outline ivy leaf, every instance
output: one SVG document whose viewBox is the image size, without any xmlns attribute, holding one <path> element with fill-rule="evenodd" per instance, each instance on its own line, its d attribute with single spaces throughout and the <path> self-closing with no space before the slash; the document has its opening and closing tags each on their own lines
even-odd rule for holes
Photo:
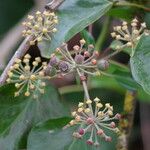
<svg viewBox="0 0 150 150">
<path fill-rule="evenodd" d="M 58 32 L 54 34 L 53 38 L 52 39 L 48 45 L 44 46 L 43 45 L 41 42 L 40 46 L 40 50 L 43 57 L 49 58 L 52 52 L 64 42 L 66 42 L 70 39 L 76 34 L 83 30 L 85 27 L 94 22 L 106 13 L 111 7 L 113 3 L 106 0 L 65 0 L 59 8 L 57 12 L 58 18 L 59 18 L 59 22 L 56 28 L 58 29 Z"/>
<path fill-rule="evenodd" d="M 131 57 L 130 62 L 131 69 L 133 77 L 137 83 L 139 83 L 148 94 L 150 93 L 150 62 L 149 64 L 150 60 L 150 36 L 147 36 L 143 35 L 139 41 L 134 51 L 135 51 L 134 55 L 135 56 Z"/>
<path fill-rule="evenodd" d="M 85 29 L 82 31 L 81 30 L 81 34 L 80 32 L 82 38 L 85 39 L 86 43 L 87 46 L 91 44 L 95 45 L 95 41 L 92 35 Z"/>
<path fill-rule="evenodd" d="M 42 122 L 47 120 L 51 118 L 57 118 L 66 115 L 63 105 L 59 102 L 59 98 L 58 94 L 56 90 L 50 86 L 47 87 L 44 95 L 39 95 L 39 99 L 37 100 L 31 98 L 33 97 L 28 97 L 28 98 L 23 96 L 15 98 L 14 99 L 14 94 L 15 88 L 14 90 L 14 85 L 7 85 L 5 86 L 0 88 L 0 140 L 0 149 L 3 150 L 18 150 L 21 139 L 32 127 L 34 125 L 39 122 Z"/>
<path fill-rule="evenodd" d="M 51 150 L 49 149 L 56 150 L 76 150 L 80 149 L 87 150 L 97 150 L 100 148 L 98 147 L 90 146 L 86 144 L 86 138 L 84 138 L 81 140 L 73 139 L 72 135 L 74 131 L 78 130 L 77 129 L 77 126 L 72 127 L 65 129 L 61 129 L 68 123 L 69 119 L 70 118 L 58 118 L 60 119 L 50 120 L 48 121 L 43 124 L 36 126 L 30 133 L 28 140 L 28 144 L 27 149 L 30 150 L 42 150 L 40 149 L 47 150 Z M 112 135 L 114 139 L 113 140 L 111 143 L 107 143 L 103 141 L 103 143 L 101 140 L 101 148 L 104 150 L 108 149 L 115 150 L 116 137 L 113 135 Z"/>
</svg>

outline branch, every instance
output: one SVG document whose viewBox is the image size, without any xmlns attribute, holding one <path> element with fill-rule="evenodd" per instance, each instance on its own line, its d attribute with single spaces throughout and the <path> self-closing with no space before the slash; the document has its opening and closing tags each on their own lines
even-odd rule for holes
<svg viewBox="0 0 150 150">
<path fill-rule="evenodd" d="M 9 62 L 7 66 L 3 72 L 0 78 L 0 86 L 2 86 L 5 82 L 7 78 L 7 73 L 12 65 L 13 65 L 16 58 L 22 58 L 27 51 L 30 47 L 29 41 L 33 39 L 33 38 L 34 37 L 30 36 L 26 38 L 19 47 L 17 51 L 16 51 L 14 55 Z"/>
<path fill-rule="evenodd" d="M 29 40 L 30 42 L 33 38 L 34 37 L 30 36 L 26 38 L 25 39 L 20 46 L 14 55 L 9 62 L 7 66 L 3 72 L 0 78 L 0 86 L 4 85 L 4 83 L 5 83 L 8 76 L 7 73 L 12 65 L 13 65 L 16 58 L 22 58 L 26 52 L 27 52 L 30 47 Z M 64 0 L 53 0 L 52 2 L 47 5 L 48 6 L 50 10 L 56 10 L 61 4 Z"/>
<path fill-rule="evenodd" d="M 45 7 L 45 9 L 51 10 L 55 10 L 66 0 L 52 0 L 52 2 L 48 3 Z"/>
</svg>

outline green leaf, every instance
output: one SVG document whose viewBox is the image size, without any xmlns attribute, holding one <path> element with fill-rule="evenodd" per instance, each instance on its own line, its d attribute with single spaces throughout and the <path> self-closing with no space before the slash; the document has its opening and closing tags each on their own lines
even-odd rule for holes
<svg viewBox="0 0 150 150">
<path fill-rule="evenodd" d="M 110 10 L 107 14 L 110 16 L 121 19 L 128 21 L 131 21 L 134 16 L 134 12 L 137 10 L 132 8 L 134 7 L 130 8 L 132 7 L 121 7 L 123 8 L 117 7 L 119 8 L 114 8 Z"/>
<path fill-rule="evenodd" d="M 68 122 L 69 118 L 59 118 L 61 119 L 50 120 L 47 122 L 41 125 L 35 127 L 30 133 L 28 140 L 28 144 L 27 149 L 30 150 L 53 150 L 77 150 L 81 149 L 86 150 L 97 150 L 100 148 L 98 147 L 90 146 L 86 144 L 86 140 L 87 140 L 89 136 L 88 134 L 88 137 L 85 137 L 81 140 L 73 139 L 72 135 L 74 131 L 77 131 L 77 126 L 66 128 L 68 129 L 62 129 Z M 103 150 L 112 149 L 110 150 L 115 150 L 116 138 L 115 134 L 107 133 L 113 137 L 113 140 L 110 144 L 102 140 L 104 139 L 99 139 L 101 140 L 100 142 L 101 146 L 100 146 Z"/>
<path fill-rule="evenodd" d="M 106 0 L 65 0 L 59 8 L 57 12 L 58 18 L 59 18 L 59 22 L 56 28 L 58 29 L 58 32 L 55 34 L 54 35 L 49 45 L 45 46 L 48 49 L 40 49 L 41 51 L 42 56 L 49 58 L 52 52 L 64 42 L 66 42 L 70 39 L 76 34 L 83 30 L 84 28 L 90 24 L 91 24 L 97 20 L 102 16 L 111 8 L 112 4 L 113 3 Z"/>
<path fill-rule="evenodd" d="M 82 31 L 81 30 L 81 34 L 80 32 L 82 38 L 85 39 L 86 43 L 86 45 L 90 45 L 91 44 L 95 45 L 95 41 L 92 35 L 85 29 Z"/>
<path fill-rule="evenodd" d="M 15 90 L 14 85 L 7 85 L 5 86 L 0 88 L 0 140 L 0 149 L 3 150 L 18 150 L 21 140 L 26 133 L 31 129 L 33 125 L 37 124 L 38 122 L 42 122 L 47 120 L 51 118 L 57 118 L 66 115 L 63 105 L 59 102 L 59 98 L 58 94 L 56 90 L 50 86 L 47 87 L 44 95 L 39 95 L 39 99 L 37 100 L 31 98 L 33 97 L 28 97 L 28 98 L 23 96 L 15 98 L 14 97 L 14 92 Z"/>
<path fill-rule="evenodd" d="M 51 150 L 49 149 L 56 150 L 65 150 L 65 147 L 68 146 L 69 143 L 70 145 L 73 139 L 71 135 L 72 135 L 73 131 L 76 128 L 70 128 L 63 130 L 62 128 L 71 120 L 68 118 L 60 118 L 58 119 L 53 119 L 46 122 L 45 123 L 35 127 L 31 132 L 29 136 L 28 141 L 27 149 L 30 150 Z"/>
<path fill-rule="evenodd" d="M 131 71 L 134 78 L 137 83 L 139 83 L 148 94 L 150 93 L 150 36 L 147 36 L 143 35 L 139 41 L 134 51 L 135 51 L 133 58 L 132 56 L 130 60 Z"/>
</svg>

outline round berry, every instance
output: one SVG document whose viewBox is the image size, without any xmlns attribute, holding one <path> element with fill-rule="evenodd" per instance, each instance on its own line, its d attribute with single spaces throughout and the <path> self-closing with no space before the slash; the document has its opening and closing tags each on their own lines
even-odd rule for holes
<svg viewBox="0 0 150 150">
<path fill-rule="evenodd" d="M 80 54 L 79 54 L 75 56 L 75 62 L 78 64 L 82 64 L 84 61 L 84 56 Z"/>
<path fill-rule="evenodd" d="M 99 61 L 98 62 L 98 68 L 103 71 L 107 70 L 109 67 L 109 62 L 107 60 L 103 59 Z"/>
<path fill-rule="evenodd" d="M 67 72 L 69 68 L 68 64 L 64 61 L 61 61 L 59 64 L 59 69 L 63 72 Z"/>
</svg>

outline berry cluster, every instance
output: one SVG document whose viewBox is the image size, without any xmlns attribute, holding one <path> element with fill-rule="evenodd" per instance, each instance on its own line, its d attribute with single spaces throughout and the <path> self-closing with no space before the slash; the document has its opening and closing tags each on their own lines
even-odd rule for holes
<svg viewBox="0 0 150 150">
<path fill-rule="evenodd" d="M 124 21 L 123 20 L 122 26 L 118 26 L 114 27 L 114 32 L 111 33 L 111 36 L 117 40 L 124 42 L 125 44 L 121 46 L 118 45 L 116 48 L 118 50 L 122 49 L 126 47 L 134 48 L 137 42 L 140 38 L 143 33 L 145 32 L 146 24 L 147 23 L 142 23 L 140 24 L 137 19 L 133 19 L 131 23 L 131 27 L 127 25 L 129 24 L 128 23 Z"/>
<path fill-rule="evenodd" d="M 50 63 L 49 62 L 50 67 L 55 67 L 57 71 L 57 73 L 59 73 L 62 75 L 66 75 L 64 74 L 76 71 L 74 72 L 82 72 L 82 74 L 94 75 L 98 75 L 100 74 L 97 68 L 97 59 L 98 55 L 99 55 L 97 51 L 94 51 L 94 46 L 89 44 L 87 50 L 84 46 L 86 42 L 83 38 L 81 41 L 80 39 L 80 45 L 81 46 L 77 45 L 74 46 L 72 51 L 69 51 L 67 46 L 68 45 L 64 43 L 61 47 L 56 49 L 56 51 L 60 56 L 60 58 L 55 55 L 57 54 L 52 54 L 51 58 Z"/>
<path fill-rule="evenodd" d="M 72 126 L 78 124 L 80 125 L 78 132 L 74 132 L 73 135 L 76 138 L 81 139 L 85 134 L 90 133 L 90 136 L 88 140 L 87 138 L 87 144 L 92 145 L 99 146 L 99 142 L 98 137 L 101 137 L 105 139 L 105 141 L 111 141 L 111 137 L 107 135 L 106 134 L 105 129 L 107 129 L 116 132 L 114 133 L 119 133 L 119 129 L 117 128 L 116 127 L 115 122 L 113 122 L 113 120 L 118 119 L 120 119 L 120 114 L 113 115 L 113 106 L 109 106 L 111 105 L 108 103 L 106 103 L 104 108 L 103 109 L 103 104 L 101 103 L 99 98 L 95 98 L 94 100 L 95 110 L 93 110 L 92 104 L 92 100 L 88 99 L 85 103 L 80 102 L 78 106 L 78 110 L 73 112 L 72 111 L 72 115 L 75 119 L 70 121 L 69 125 L 67 126 Z"/>
<path fill-rule="evenodd" d="M 25 37 L 30 35 L 33 36 L 34 40 L 30 41 L 30 45 L 34 45 L 36 41 L 41 42 L 43 40 L 51 40 L 52 33 L 57 32 L 57 28 L 56 30 L 55 26 L 58 22 L 57 16 L 56 16 L 54 12 L 45 11 L 42 13 L 38 11 L 37 11 L 35 15 L 35 16 L 30 15 L 28 16 L 28 20 L 25 22 L 23 22 L 23 26 L 25 26 L 25 30 L 22 31 L 24 37 L 25 35 Z"/>
<path fill-rule="evenodd" d="M 15 60 L 15 64 L 12 66 L 11 66 L 9 71 L 8 72 L 8 76 L 7 83 L 15 83 L 15 87 L 19 90 L 16 92 L 15 93 L 15 97 L 18 96 L 25 91 L 24 95 L 26 96 L 30 96 L 31 94 L 31 92 L 38 91 L 41 93 L 44 93 L 45 82 L 41 81 L 44 79 L 48 79 L 51 77 L 45 76 L 45 71 L 47 67 L 47 63 L 45 62 L 41 62 L 41 58 L 36 56 L 35 61 L 32 62 L 32 69 L 30 66 L 30 62 L 31 56 L 28 54 L 26 54 L 23 59 L 23 61 L 20 59 L 16 58 Z M 35 94 L 32 96 L 35 98 L 38 96 Z M 42 63 L 41 66 L 39 67 L 40 62 L 41 64 Z"/>
</svg>

